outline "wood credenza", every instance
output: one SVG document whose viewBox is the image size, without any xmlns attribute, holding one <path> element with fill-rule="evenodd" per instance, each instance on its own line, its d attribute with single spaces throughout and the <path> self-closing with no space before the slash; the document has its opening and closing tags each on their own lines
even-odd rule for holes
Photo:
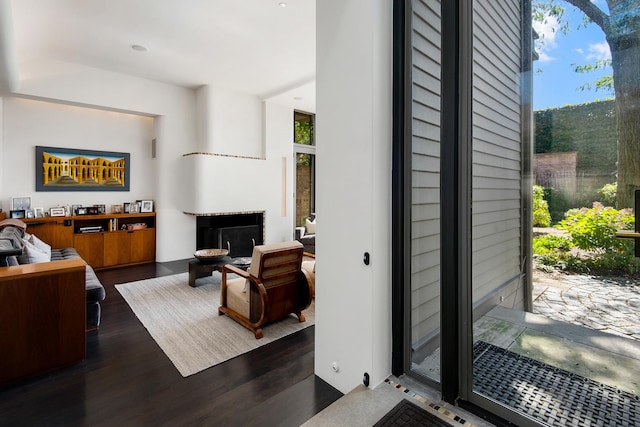
<svg viewBox="0 0 640 427">
<path fill-rule="evenodd" d="M 154 262 L 156 253 L 156 213 L 150 213 L 86 215 L 63 217 L 50 217 L 22 219 L 27 225 L 27 232 L 33 234 L 54 248 L 66 248 L 73 247 L 84 260 L 95 269 L 150 262 Z"/>
</svg>

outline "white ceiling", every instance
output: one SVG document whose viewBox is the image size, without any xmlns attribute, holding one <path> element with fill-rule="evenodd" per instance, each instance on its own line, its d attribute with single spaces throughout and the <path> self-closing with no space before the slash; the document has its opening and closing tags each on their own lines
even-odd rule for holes
<svg viewBox="0 0 640 427">
<path fill-rule="evenodd" d="M 266 98 L 277 97 L 284 101 L 292 100 L 306 106 L 315 94 L 315 0 L 12 0 L 17 61 L 39 58 L 51 58 L 192 88 L 204 85 L 220 86 Z M 147 47 L 148 52 L 137 52 L 130 47 L 135 44 Z"/>
</svg>

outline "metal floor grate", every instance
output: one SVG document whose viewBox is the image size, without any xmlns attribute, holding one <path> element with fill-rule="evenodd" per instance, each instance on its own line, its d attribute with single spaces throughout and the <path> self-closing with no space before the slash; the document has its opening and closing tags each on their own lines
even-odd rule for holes
<svg viewBox="0 0 640 427">
<path fill-rule="evenodd" d="M 640 426 L 640 397 L 593 380 L 492 345 L 482 341 L 474 343 L 474 389 L 486 396 L 520 411 L 535 419 L 554 426 Z"/>
</svg>

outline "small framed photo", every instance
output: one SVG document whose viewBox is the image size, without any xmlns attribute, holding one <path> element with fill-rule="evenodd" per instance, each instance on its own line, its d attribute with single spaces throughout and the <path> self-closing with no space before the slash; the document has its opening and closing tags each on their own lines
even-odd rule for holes
<svg viewBox="0 0 640 427">
<path fill-rule="evenodd" d="M 34 212 L 33 210 L 29 209 L 27 210 L 26 211 L 26 218 L 33 218 L 35 217 Z"/>
<path fill-rule="evenodd" d="M 111 205 L 111 213 L 114 214 L 118 214 L 122 213 L 122 205 Z"/>
<path fill-rule="evenodd" d="M 153 201 L 149 200 L 142 200 L 140 206 L 140 212 L 153 212 Z"/>
<path fill-rule="evenodd" d="M 71 215 L 74 216 L 78 215 L 78 209 L 82 206 L 80 205 L 72 205 L 71 210 Z"/>
<path fill-rule="evenodd" d="M 130 211 L 130 207 L 131 203 L 127 202 L 124 202 L 123 205 L 123 212 L 125 213 L 129 213 Z"/>
<path fill-rule="evenodd" d="M 25 218 L 25 212 L 27 212 L 23 209 L 18 209 L 20 210 L 10 210 L 10 218 Z"/>
<path fill-rule="evenodd" d="M 11 200 L 11 210 L 26 210 L 24 211 L 31 209 L 31 197 L 27 196 L 22 196 L 20 197 L 12 197 Z"/>
<path fill-rule="evenodd" d="M 97 214 L 105 214 L 106 212 L 106 205 L 102 204 L 95 204 L 94 207 L 97 208 Z"/>
<path fill-rule="evenodd" d="M 34 210 L 34 217 L 37 218 L 43 218 L 44 216 L 44 209 L 41 207 L 35 207 Z"/>
<path fill-rule="evenodd" d="M 140 212 L 140 205 L 138 202 L 134 202 L 130 204 L 129 208 L 129 212 L 132 213 L 136 213 Z"/>
<path fill-rule="evenodd" d="M 50 209 L 49 213 L 51 217 L 61 217 L 66 215 L 65 208 L 63 207 L 53 207 L 55 208 L 50 208 Z"/>
</svg>

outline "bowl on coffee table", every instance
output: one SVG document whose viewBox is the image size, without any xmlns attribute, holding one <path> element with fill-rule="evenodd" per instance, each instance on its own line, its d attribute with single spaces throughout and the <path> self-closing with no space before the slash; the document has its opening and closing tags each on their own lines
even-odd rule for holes
<svg viewBox="0 0 640 427">
<path fill-rule="evenodd" d="M 194 252 L 194 257 L 198 259 L 200 262 L 205 264 L 214 263 L 221 260 L 227 256 L 229 252 L 227 249 L 219 249 L 213 248 L 215 249 L 204 249 L 198 250 Z"/>
</svg>

